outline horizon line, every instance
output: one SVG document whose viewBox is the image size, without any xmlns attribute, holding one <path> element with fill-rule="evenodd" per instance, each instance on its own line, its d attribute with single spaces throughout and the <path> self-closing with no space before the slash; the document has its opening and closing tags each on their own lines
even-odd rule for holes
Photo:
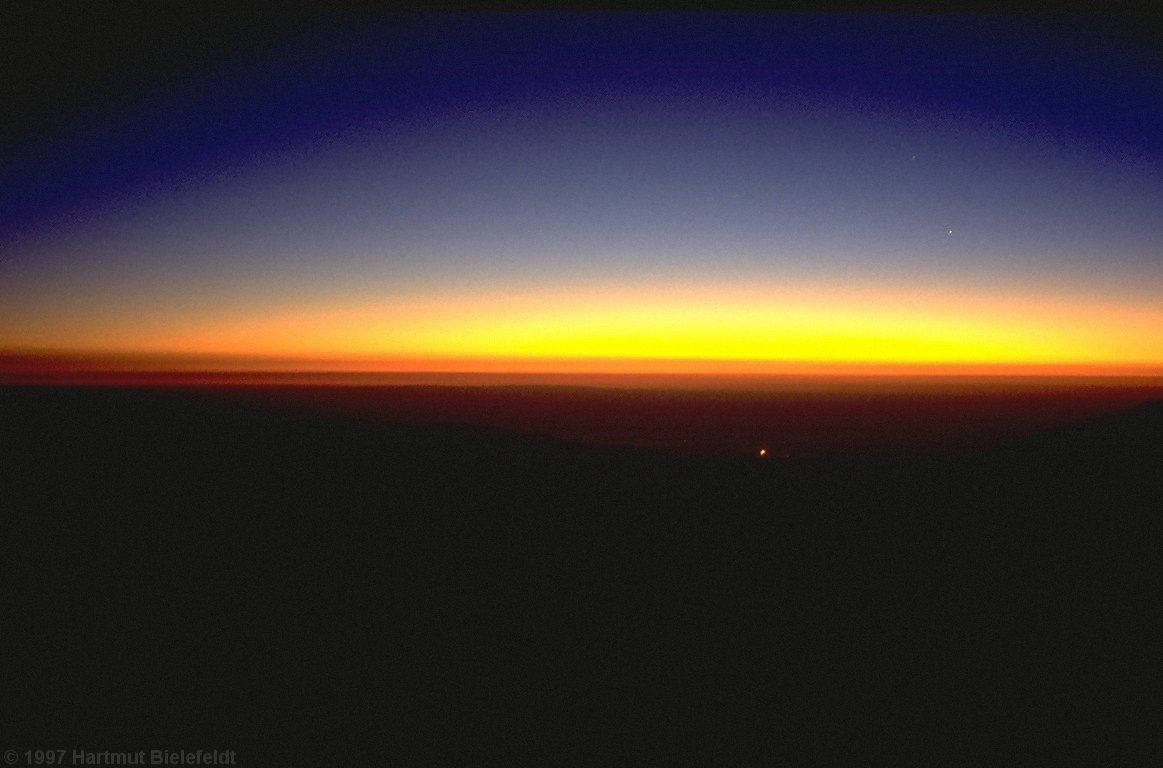
<svg viewBox="0 0 1163 768">
<path fill-rule="evenodd" d="M 488 385 L 541 383 L 654 386 L 684 383 L 688 385 L 732 384 L 738 386 L 801 382 L 920 381 L 1078 381 L 1132 384 L 1163 383 L 1163 365 L 1103 363 L 923 363 L 828 361 L 771 361 L 598 358 L 414 358 L 390 360 L 366 358 L 318 358 L 195 354 L 93 353 L 40 350 L 0 351 L 0 385 L 74 384 L 135 385 L 362 384 Z"/>
</svg>

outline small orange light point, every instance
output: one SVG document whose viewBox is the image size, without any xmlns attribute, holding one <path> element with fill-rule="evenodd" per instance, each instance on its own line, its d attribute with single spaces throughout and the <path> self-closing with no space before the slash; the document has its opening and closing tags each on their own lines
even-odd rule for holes
<svg viewBox="0 0 1163 768">
<path fill-rule="evenodd" d="M 766 455 L 766 449 L 760 449 L 758 453 L 759 453 L 760 458 Z"/>
</svg>

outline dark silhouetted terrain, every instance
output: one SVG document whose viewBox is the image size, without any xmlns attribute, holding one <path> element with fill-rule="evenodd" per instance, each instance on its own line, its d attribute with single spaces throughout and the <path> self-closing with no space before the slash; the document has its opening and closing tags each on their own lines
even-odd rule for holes
<svg viewBox="0 0 1163 768">
<path fill-rule="evenodd" d="M 1137 746 L 1158 681 L 1148 672 L 1158 651 L 1147 620 L 1157 612 L 1163 453 L 1163 410 L 1157 402 L 1065 425 L 971 455 L 765 459 L 583 444 L 478 426 L 420 425 L 192 390 L 0 388 L 0 566 L 4 575 L 4 748 L 235 748 L 240 765 L 506 764 L 523 765 L 757 765 L 822 762 L 951 765 L 1024 764 L 1048 753 L 1081 764 L 1145 764 Z"/>
<path fill-rule="evenodd" d="M 365 419 L 420 425 L 449 423 L 499 428 L 590 444 L 631 445 L 699 456 L 744 456 L 765 448 L 770 456 L 808 457 L 953 455 L 977 452 L 1057 426 L 1126 409 L 1163 396 L 1163 385 L 1153 379 L 1104 380 L 1099 378 L 881 377 L 877 378 L 779 377 L 724 378 L 671 376 L 644 381 L 644 386 L 477 385 L 307 386 L 225 386 L 215 391 L 249 405 L 345 414 Z"/>
</svg>

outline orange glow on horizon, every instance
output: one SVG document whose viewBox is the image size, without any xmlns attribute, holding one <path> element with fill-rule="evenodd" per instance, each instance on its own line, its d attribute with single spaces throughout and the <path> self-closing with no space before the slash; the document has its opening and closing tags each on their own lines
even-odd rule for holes
<svg viewBox="0 0 1163 768">
<path fill-rule="evenodd" d="M 65 368 L 114 370 L 681 374 L 734 375 L 904 375 L 949 373 L 963 375 L 1156 375 L 1163 371 L 1163 308 L 1095 302 L 1071 297 L 1011 295 L 867 286 L 826 289 L 810 285 L 722 285 L 653 284 L 408 297 L 305 307 L 294 312 L 254 311 L 241 318 L 171 321 L 152 317 L 149 327 L 102 325 L 99 318 L 83 326 L 88 332 L 51 332 L 0 335 L 0 351 L 10 355 L 0 368 L 13 369 L 16 352 L 30 351 L 22 365 L 43 367 L 53 353 L 64 353 Z"/>
</svg>

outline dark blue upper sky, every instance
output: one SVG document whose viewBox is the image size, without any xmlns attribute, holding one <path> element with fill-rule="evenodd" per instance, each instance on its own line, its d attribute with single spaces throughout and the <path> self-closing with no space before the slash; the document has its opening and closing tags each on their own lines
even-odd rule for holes
<svg viewBox="0 0 1163 768">
<path fill-rule="evenodd" d="M 1157 52 L 1132 39 L 1107 38 L 1074 18 L 968 16 L 636 15 L 333 17 L 311 29 L 289 25 L 276 40 L 249 52 L 244 39 L 214 48 L 229 29 L 193 30 L 210 36 L 203 61 L 194 50 L 170 64 L 162 83 L 133 84 L 135 49 L 151 52 L 151 29 L 184 23 L 185 19 L 148 18 L 137 39 L 131 20 L 106 37 L 105 71 L 93 80 L 123 97 L 113 110 L 101 102 L 69 118 L 45 141 L 31 135 L 3 159 L 5 224 L 94 204 L 131 188 L 188 184 L 207 174 L 235 172 L 283 155 L 308 153 L 384 123 L 422 126 L 465 114 L 627 102 L 642 107 L 709 109 L 734 103 L 841 116 L 886 115 L 903 126 L 991 133 L 1112 161 L 1158 166 L 1163 147 L 1163 72 Z M 51 63 L 60 42 L 33 29 L 23 43 Z M 61 70 L 57 85 L 71 74 Z"/>
</svg>

